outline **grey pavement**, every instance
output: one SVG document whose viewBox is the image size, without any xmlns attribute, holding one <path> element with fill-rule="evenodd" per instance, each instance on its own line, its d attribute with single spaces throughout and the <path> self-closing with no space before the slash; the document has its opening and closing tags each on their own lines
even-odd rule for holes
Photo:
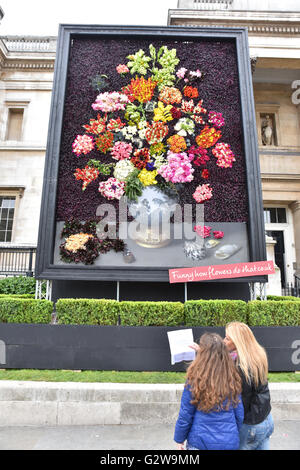
<svg viewBox="0 0 300 470">
<path fill-rule="evenodd" d="M 0 427 L 0 450 L 175 450 L 175 444 L 173 440 L 174 424 L 140 424 L 138 425 L 109 425 L 87 426 L 22 426 Z M 270 450 L 300 450 L 300 420 L 275 420 L 275 430 L 270 441 Z"/>
</svg>

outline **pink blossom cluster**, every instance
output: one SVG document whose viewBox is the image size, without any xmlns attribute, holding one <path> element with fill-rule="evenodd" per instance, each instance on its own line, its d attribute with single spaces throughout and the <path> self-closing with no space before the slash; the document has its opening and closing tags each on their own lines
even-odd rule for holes
<svg viewBox="0 0 300 470">
<path fill-rule="evenodd" d="M 202 184 L 197 187 L 195 192 L 193 193 L 193 197 L 196 201 L 198 203 L 203 203 L 203 202 L 212 198 L 212 189 L 209 184 Z"/>
<path fill-rule="evenodd" d="M 124 94 L 117 92 L 106 92 L 98 95 L 95 101 L 92 105 L 92 107 L 95 111 L 110 112 L 122 110 L 126 110 L 125 109 L 126 104 L 130 102 L 129 98 Z"/>
<path fill-rule="evenodd" d="M 125 65 L 123 64 L 119 64 L 116 68 L 117 73 L 122 74 L 127 73 L 129 72 L 129 68 Z"/>
<path fill-rule="evenodd" d="M 216 127 L 219 128 L 223 126 L 224 126 L 225 123 L 222 113 L 218 113 L 214 111 L 210 111 L 209 114 L 209 118 L 208 122 L 212 124 Z"/>
<path fill-rule="evenodd" d="M 108 180 L 100 182 L 98 191 L 106 198 L 110 200 L 113 199 L 120 199 L 123 194 L 124 194 L 125 182 L 120 181 L 115 178 L 112 177 L 108 179 Z"/>
<path fill-rule="evenodd" d="M 94 149 L 94 141 L 92 137 L 87 135 L 77 135 L 76 139 L 75 140 L 72 145 L 73 151 L 77 156 L 81 155 L 82 154 L 86 155 Z"/>
<path fill-rule="evenodd" d="M 192 167 L 189 156 L 185 152 L 179 153 L 175 153 L 168 151 L 167 159 L 168 163 L 161 166 L 157 171 L 166 181 L 174 183 L 182 183 L 191 182 L 193 179 L 193 174 L 194 170 Z"/>
<path fill-rule="evenodd" d="M 194 226 L 194 230 L 197 234 L 199 236 L 202 238 L 206 238 L 210 236 L 211 227 L 210 226 L 206 226 L 196 225 L 198 226 Z"/>
<path fill-rule="evenodd" d="M 129 159 L 133 148 L 131 144 L 123 142 L 124 141 L 117 141 L 114 145 L 113 150 L 112 148 L 111 154 L 112 158 L 116 160 L 120 160 Z"/>
<path fill-rule="evenodd" d="M 176 76 L 181 79 L 183 79 L 185 75 L 185 74 L 187 71 L 187 69 L 183 67 L 182 67 L 176 72 Z"/>
<path fill-rule="evenodd" d="M 230 145 L 222 142 L 216 144 L 215 148 L 212 151 L 213 155 L 218 159 L 217 164 L 217 166 L 225 168 L 231 168 L 234 161 L 236 161 L 235 157 L 230 147 Z"/>
<path fill-rule="evenodd" d="M 224 232 L 222 231 L 213 231 L 214 238 L 216 239 L 220 239 L 224 237 Z"/>
</svg>

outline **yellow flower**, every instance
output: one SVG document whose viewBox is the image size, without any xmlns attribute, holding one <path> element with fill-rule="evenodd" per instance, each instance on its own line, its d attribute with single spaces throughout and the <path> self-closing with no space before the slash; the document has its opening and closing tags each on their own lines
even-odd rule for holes
<svg viewBox="0 0 300 470">
<path fill-rule="evenodd" d="M 160 121 L 165 122 L 169 121 L 173 119 L 172 115 L 170 112 L 171 108 L 172 110 L 172 105 L 170 105 L 164 106 L 162 102 L 160 101 L 159 100 L 157 108 L 154 109 L 154 116 L 153 120 L 156 121 Z"/>
<path fill-rule="evenodd" d="M 86 249 L 86 244 L 89 239 L 89 238 L 93 238 L 93 235 L 84 233 L 81 232 L 70 236 L 66 239 L 65 248 L 69 251 L 73 252 L 74 253 L 78 251 L 80 249 Z"/>
<path fill-rule="evenodd" d="M 138 177 L 144 186 L 153 185 L 153 184 L 157 184 L 157 182 L 155 178 L 157 175 L 157 170 L 151 171 L 149 171 L 144 168 L 145 169 L 142 169 L 138 176 Z"/>
</svg>

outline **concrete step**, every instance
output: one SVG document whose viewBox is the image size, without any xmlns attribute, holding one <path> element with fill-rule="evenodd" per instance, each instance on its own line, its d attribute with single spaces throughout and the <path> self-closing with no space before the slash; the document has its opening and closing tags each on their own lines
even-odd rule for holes
<svg viewBox="0 0 300 470">
<path fill-rule="evenodd" d="M 133 384 L 61 382 L 0 381 L 0 426 L 25 426 L 29 425 L 42 426 L 53 426 L 62 425 L 66 426 L 81 425 L 112 425 L 116 424 L 131 425 L 138 425 L 146 422 L 150 424 L 175 424 L 178 414 L 183 385 L 179 384 Z M 300 383 L 270 383 L 273 418 L 279 420 L 300 420 Z"/>
</svg>

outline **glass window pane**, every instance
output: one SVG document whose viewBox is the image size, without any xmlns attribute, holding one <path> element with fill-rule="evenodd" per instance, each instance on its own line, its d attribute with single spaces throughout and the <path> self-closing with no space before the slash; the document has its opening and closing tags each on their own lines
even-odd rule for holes
<svg viewBox="0 0 300 470">
<path fill-rule="evenodd" d="M 277 208 L 277 222 L 280 223 L 286 223 L 286 210 L 283 208 Z"/>
<path fill-rule="evenodd" d="M 10 242 L 12 237 L 12 231 L 7 231 L 6 234 L 6 240 L 4 241 L 9 242 Z"/>
<path fill-rule="evenodd" d="M 1 220 L 0 223 L 0 230 L 6 230 L 7 220 L 5 219 L 3 220 Z"/>
<path fill-rule="evenodd" d="M 277 213 L 276 208 L 271 208 L 269 209 L 270 213 L 270 217 L 271 223 L 277 223 Z"/>
<path fill-rule="evenodd" d="M 7 224 L 7 228 L 6 229 L 10 231 L 12 231 L 13 221 L 14 220 L 8 220 Z"/>
<path fill-rule="evenodd" d="M 14 209 L 9 209 L 8 212 L 8 219 L 13 219 L 14 215 Z"/>
<path fill-rule="evenodd" d="M 3 231 L 0 231 L 0 242 L 4 242 L 5 240 L 5 233 L 7 232 Z"/>
<path fill-rule="evenodd" d="M 10 206 L 10 199 L 6 198 L 4 200 L 3 198 L 2 204 L 2 208 L 9 208 Z"/>
<path fill-rule="evenodd" d="M 8 215 L 8 209 L 2 209 L 1 214 L 1 219 L 7 219 Z"/>
</svg>

